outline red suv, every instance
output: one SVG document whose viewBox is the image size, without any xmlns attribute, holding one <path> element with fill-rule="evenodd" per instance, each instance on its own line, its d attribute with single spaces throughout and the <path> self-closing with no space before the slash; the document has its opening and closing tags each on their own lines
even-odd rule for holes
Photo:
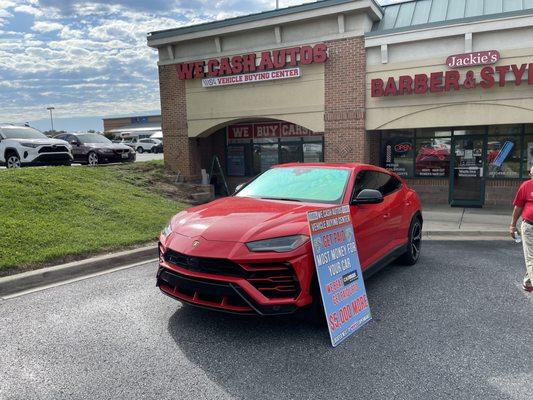
<svg viewBox="0 0 533 400">
<path fill-rule="evenodd" d="M 314 302 L 320 303 L 306 212 L 341 204 L 350 204 L 360 262 L 366 278 L 398 257 L 402 263 L 412 265 L 418 261 L 421 247 L 422 217 L 418 195 L 396 174 L 375 166 L 360 164 L 307 164 L 293 163 L 274 167 L 238 189 L 234 195 L 186 210 L 173 217 L 169 225 L 160 235 L 157 284 L 164 293 L 183 302 L 202 307 L 236 313 L 269 315 L 292 313 Z"/>
</svg>

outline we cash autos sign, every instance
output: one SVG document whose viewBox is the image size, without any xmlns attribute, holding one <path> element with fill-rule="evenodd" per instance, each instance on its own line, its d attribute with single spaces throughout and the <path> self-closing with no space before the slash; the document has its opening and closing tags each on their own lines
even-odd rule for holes
<svg viewBox="0 0 533 400">
<path fill-rule="evenodd" d="M 447 58 L 446 63 L 450 70 L 416 74 L 412 75 L 402 75 L 398 77 L 390 77 L 386 79 L 376 78 L 371 80 L 371 97 L 380 97 L 399 96 L 467 90 L 478 88 L 489 89 L 496 87 L 503 87 L 508 83 L 513 83 L 517 86 L 524 85 L 533 85 L 533 63 L 513 64 L 492 66 L 500 60 L 500 53 L 495 50 L 452 55 Z M 478 73 L 463 68 L 475 66 L 482 66 Z"/>
<path fill-rule="evenodd" d="M 260 55 L 252 53 L 192 62 L 181 63 L 176 65 L 176 70 L 180 80 L 202 79 L 202 85 L 206 87 L 221 86 L 300 77 L 301 73 L 300 66 L 316 63 L 323 63 L 328 59 L 327 46 L 323 44 L 317 44 L 313 46 L 302 46 L 261 52 Z"/>
<path fill-rule="evenodd" d="M 336 346 L 371 320 L 371 315 L 359 260 L 349 206 L 344 205 L 331 208 L 308 212 L 308 218 L 315 264 L 324 308 L 327 320 L 330 337 L 332 345 Z"/>
</svg>

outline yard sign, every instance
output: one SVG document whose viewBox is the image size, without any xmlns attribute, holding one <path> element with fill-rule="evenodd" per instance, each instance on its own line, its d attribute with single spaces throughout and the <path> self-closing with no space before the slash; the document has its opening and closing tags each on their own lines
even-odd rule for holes
<svg viewBox="0 0 533 400">
<path fill-rule="evenodd" d="M 344 205 L 331 208 L 308 212 L 308 217 L 315 263 L 319 284 L 330 336 L 331 342 L 334 347 L 371 320 L 371 315 L 369 307 L 356 245 L 354 231 L 351 221 L 349 205 Z"/>
</svg>

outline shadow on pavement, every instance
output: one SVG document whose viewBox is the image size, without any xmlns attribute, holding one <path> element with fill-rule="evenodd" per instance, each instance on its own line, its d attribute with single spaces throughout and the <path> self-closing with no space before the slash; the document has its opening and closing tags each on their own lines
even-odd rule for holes
<svg viewBox="0 0 533 400">
<path fill-rule="evenodd" d="M 522 398 L 511 396 L 512 388 L 503 389 L 490 383 L 502 376 L 514 377 L 533 372 L 533 364 L 524 357 L 532 352 L 531 340 L 523 340 L 530 334 L 533 318 L 522 318 L 523 312 L 531 312 L 531 304 L 507 282 L 515 271 L 505 263 L 519 261 L 514 248 L 486 255 L 484 259 L 464 255 L 463 243 L 434 243 L 417 266 L 410 268 L 390 266 L 368 280 L 367 288 L 374 321 L 335 349 L 330 346 L 327 328 L 303 322 L 293 317 L 267 318 L 235 316 L 188 307 L 179 308 L 169 320 L 168 329 L 179 349 L 191 361 L 197 365 L 215 382 L 236 398 L 330 398 L 427 399 L 437 398 L 470 399 L 476 398 L 491 399 Z M 477 289 L 486 281 L 502 280 L 502 285 L 492 285 L 491 292 Z M 495 262 L 487 266 L 487 256 Z"/>
</svg>

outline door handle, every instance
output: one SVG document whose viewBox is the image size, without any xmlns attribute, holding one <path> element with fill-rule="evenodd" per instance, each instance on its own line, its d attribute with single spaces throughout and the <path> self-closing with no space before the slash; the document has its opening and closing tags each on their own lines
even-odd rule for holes
<svg viewBox="0 0 533 400">
<path fill-rule="evenodd" d="M 387 213 L 383 215 L 383 218 L 386 219 L 390 217 L 390 213 Z"/>
<path fill-rule="evenodd" d="M 405 204 L 406 206 L 410 206 L 411 204 L 411 202 L 410 201 L 406 201 Z"/>
</svg>

